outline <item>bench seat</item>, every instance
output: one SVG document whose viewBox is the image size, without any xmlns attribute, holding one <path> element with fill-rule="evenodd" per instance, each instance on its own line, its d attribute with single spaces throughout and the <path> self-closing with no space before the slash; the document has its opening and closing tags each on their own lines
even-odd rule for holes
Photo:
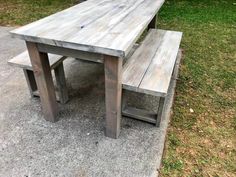
<svg viewBox="0 0 236 177">
<path fill-rule="evenodd" d="M 153 113 L 152 116 L 140 116 L 143 115 L 147 115 L 149 114 L 146 111 L 139 110 L 132 108 L 127 109 L 124 105 L 122 111 L 124 116 L 132 117 L 143 120 L 145 120 L 151 123 L 155 122 L 159 127 L 162 112 L 166 95 L 167 97 L 169 87 L 179 50 L 179 48 L 182 36 L 182 32 L 171 31 L 152 29 L 150 29 L 145 39 L 138 48 L 128 60 L 125 64 L 123 68 L 122 82 L 122 86 L 124 90 L 128 90 L 136 92 L 148 94 L 160 97 L 157 119 L 153 119 Z M 136 116 L 134 112 L 138 112 Z"/>
<path fill-rule="evenodd" d="M 24 52 L 16 56 L 8 61 L 8 65 L 9 64 L 13 66 L 29 70 L 33 70 L 32 67 L 28 52 L 29 51 L 24 51 Z M 49 59 L 49 63 L 52 70 L 53 69 L 61 63 L 66 57 L 58 55 L 52 54 L 48 54 Z"/>
<path fill-rule="evenodd" d="M 50 67 L 55 72 L 55 76 L 57 84 L 58 92 L 56 92 L 57 100 L 58 100 L 62 103 L 66 103 L 68 100 L 68 93 L 66 85 L 65 75 L 64 73 L 63 60 L 67 57 L 53 54 L 48 54 Z M 12 66 L 22 68 L 24 72 L 25 76 L 28 86 L 31 96 L 39 96 L 39 94 L 32 66 L 28 52 L 29 51 L 24 51 L 24 52 L 9 60 L 8 64 Z"/>
<path fill-rule="evenodd" d="M 176 59 L 178 52 L 182 36 L 181 32 L 170 31 L 160 30 L 151 29 L 144 41 L 127 62 L 124 66 L 123 72 L 123 76 L 122 80 L 123 88 L 131 91 L 140 92 L 157 96 L 166 96 L 171 78 Z"/>
</svg>

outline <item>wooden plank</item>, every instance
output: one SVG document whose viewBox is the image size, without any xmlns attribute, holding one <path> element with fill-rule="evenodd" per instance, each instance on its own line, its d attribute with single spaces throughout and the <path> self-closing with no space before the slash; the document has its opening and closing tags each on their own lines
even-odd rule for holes
<svg viewBox="0 0 236 177">
<path fill-rule="evenodd" d="M 30 92 L 31 97 L 35 96 L 34 95 L 34 93 L 37 89 L 37 86 L 34 75 L 33 71 L 24 69 L 23 70 L 26 80 L 28 87 L 28 88 Z"/>
<path fill-rule="evenodd" d="M 94 61 L 99 63 L 103 63 L 103 55 L 94 53 L 81 51 L 67 48 L 60 47 L 48 45 L 42 44 L 38 44 L 38 47 L 39 51 L 47 53 L 50 53 L 57 54 L 69 57 L 76 58 L 84 60 Z"/>
<path fill-rule="evenodd" d="M 53 122 L 57 121 L 58 107 L 56 100 L 55 91 L 52 78 L 51 71 L 49 64 L 48 55 L 44 53 L 38 51 L 37 44 L 29 42 L 26 42 L 30 58 L 34 72 L 35 79 L 37 84 L 40 95 L 41 104 L 45 119 L 49 121 Z"/>
<path fill-rule="evenodd" d="M 18 67 L 29 70 L 33 70 L 32 67 L 32 66 L 28 52 L 29 51 L 26 51 L 20 54 L 8 61 L 8 65 L 9 63 L 10 65 Z M 65 57 L 58 55 L 53 54 L 50 54 L 48 55 L 49 59 L 50 67 L 53 69 L 54 68 L 66 58 L 67 57 Z"/>
<path fill-rule="evenodd" d="M 59 54 L 65 56 L 75 58 L 81 60 L 85 60 L 98 63 L 103 63 L 104 61 L 104 56 L 100 54 L 88 52 L 80 51 L 66 48 L 58 47 L 42 44 L 38 44 L 38 47 L 39 51 L 47 53 Z M 134 45 L 128 54 L 126 58 L 129 58 L 134 52 L 137 49 L 138 45 L 139 44 L 134 44 Z"/>
<path fill-rule="evenodd" d="M 134 91 L 138 91 L 137 90 L 142 80 L 144 75 L 152 60 L 154 55 L 155 55 L 158 48 L 161 45 L 164 34 L 165 36 L 165 31 L 163 31 L 151 30 L 148 34 L 145 39 L 140 46 L 126 63 L 123 70 L 123 76 L 122 80 L 123 88 Z"/>
<path fill-rule="evenodd" d="M 177 56 L 182 36 L 182 32 L 167 31 L 165 34 L 164 38 L 163 38 L 161 46 L 157 49 L 156 54 L 153 58 L 153 59 L 142 80 L 139 86 L 139 90 L 143 90 L 145 92 L 143 93 L 151 94 L 155 92 L 160 93 L 164 95 L 167 93 L 173 70 Z M 157 30 L 160 31 L 162 30 Z"/>
<path fill-rule="evenodd" d="M 150 112 L 145 110 L 132 107 L 126 107 L 126 108 L 122 110 L 122 115 L 125 116 L 137 119 L 143 121 L 148 122 L 154 124 L 156 124 L 156 120 L 157 114 L 153 112 Z"/>
<path fill-rule="evenodd" d="M 158 112 L 156 118 L 156 126 L 159 127 L 160 125 L 160 123 L 162 119 L 162 114 L 164 110 L 163 111 L 165 104 L 165 98 L 164 97 L 160 97 L 158 107 Z"/>
<path fill-rule="evenodd" d="M 109 56 L 105 56 L 104 59 L 105 79 L 105 90 L 106 110 L 106 129 L 105 133 L 107 137 L 114 138 L 118 138 L 120 131 L 121 108 L 121 99 L 122 85 L 121 81 L 122 77 L 122 59 L 118 59 L 115 57 Z"/>
<path fill-rule="evenodd" d="M 36 90 L 33 92 L 33 96 L 36 97 L 40 97 L 39 92 L 40 91 Z M 56 90 L 55 95 L 56 93 L 56 98 L 57 102 L 60 102 L 59 92 Z"/>
<path fill-rule="evenodd" d="M 59 65 L 54 69 L 56 81 L 57 83 L 58 91 L 60 102 L 64 104 L 65 103 L 69 100 L 68 94 L 68 90 L 66 84 L 65 75 L 64 70 L 63 63 L 62 63 Z"/>
<path fill-rule="evenodd" d="M 40 20 L 12 31 L 12 36 L 20 38 L 28 41 L 56 46 L 78 50 L 104 54 L 107 55 L 111 55 L 123 58 L 126 56 L 133 45 L 138 38 L 146 28 L 158 11 L 164 2 L 164 0 L 99 0 L 90 0 Z"/>
<path fill-rule="evenodd" d="M 146 110 L 134 108 L 135 107 L 127 107 L 126 104 L 126 98 L 124 94 L 125 90 L 123 90 L 122 105 L 122 115 L 136 119 L 144 121 L 151 123 L 156 124 L 157 127 L 159 127 L 164 113 L 167 111 L 165 110 L 167 105 L 168 99 L 167 99 L 173 91 L 173 88 L 175 88 L 176 80 L 178 76 L 178 74 L 180 62 L 182 55 L 182 50 L 179 50 L 177 57 L 175 67 L 172 76 L 169 89 L 168 90 L 168 94 L 166 99 L 166 97 L 160 97 L 158 108 L 158 113 L 150 112 Z"/>
</svg>

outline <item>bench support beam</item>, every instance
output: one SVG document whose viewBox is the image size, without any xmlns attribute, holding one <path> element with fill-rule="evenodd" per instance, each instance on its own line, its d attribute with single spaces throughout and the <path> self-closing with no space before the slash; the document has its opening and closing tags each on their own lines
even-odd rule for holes
<svg viewBox="0 0 236 177">
<path fill-rule="evenodd" d="M 28 42 L 26 42 L 26 44 L 32 65 L 36 82 L 38 87 L 42 108 L 44 115 L 45 119 L 51 122 L 56 122 L 57 120 L 58 109 L 58 105 L 56 101 L 56 98 L 54 86 L 51 73 L 51 69 L 50 67 L 47 53 L 43 53 L 38 51 L 37 45 L 36 43 Z"/>
<path fill-rule="evenodd" d="M 23 70 L 27 83 L 30 93 L 31 97 L 35 96 L 34 95 L 34 92 L 37 91 L 38 87 L 37 89 L 37 86 L 34 75 L 33 71 L 25 69 L 23 69 Z"/>
<path fill-rule="evenodd" d="M 122 83 L 122 59 L 116 57 L 108 56 L 104 56 L 104 60 L 105 78 L 105 89 L 106 95 L 105 93 L 106 109 L 106 128 L 105 132 L 106 136 L 110 137 L 111 138 L 118 138 L 120 131 L 121 108 L 121 103 Z"/>
<path fill-rule="evenodd" d="M 63 63 L 60 63 L 55 69 L 54 67 L 55 76 L 57 84 L 59 97 L 60 103 L 66 103 L 69 99 L 68 94 L 68 90 L 66 85 L 65 74 L 64 70 Z"/>
<path fill-rule="evenodd" d="M 143 109 L 139 109 L 132 107 L 126 107 L 122 109 L 122 115 L 128 117 L 129 117 L 143 121 L 148 122 L 154 124 L 156 124 L 156 119 L 157 115 L 156 113 L 147 111 Z"/>
<path fill-rule="evenodd" d="M 164 108 L 165 102 L 165 98 L 164 97 L 160 97 L 158 108 L 158 110 L 156 122 L 156 126 L 159 127 L 160 125 L 161 120 L 162 116 L 162 113 Z"/>
</svg>

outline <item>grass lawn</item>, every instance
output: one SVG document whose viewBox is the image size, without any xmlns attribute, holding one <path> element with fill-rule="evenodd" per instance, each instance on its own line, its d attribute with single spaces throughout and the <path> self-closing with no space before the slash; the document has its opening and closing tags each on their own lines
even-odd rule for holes
<svg viewBox="0 0 236 177">
<path fill-rule="evenodd" d="M 158 28 L 182 31 L 184 34 L 182 42 L 182 46 L 184 53 L 179 79 L 176 92 L 176 99 L 174 105 L 174 112 L 169 130 L 163 164 L 161 171 L 162 176 L 188 176 L 231 177 L 236 176 L 236 4 L 235 0 L 167 0 L 159 15 L 158 24 Z M 22 25 L 43 17 L 77 3 L 73 0 L 0 0 L 0 25 Z"/>
<path fill-rule="evenodd" d="M 174 105 L 174 113 L 169 130 L 166 149 L 166 153 L 163 161 L 162 176 L 188 176 L 231 177 L 236 176 L 236 4 L 234 0 L 178 0 L 170 0 L 165 3 L 160 13 L 159 28 L 183 31 L 184 35 L 182 43 L 182 47 L 184 50 L 184 56 L 180 73 L 180 77 L 177 84 L 176 99 Z"/>
<path fill-rule="evenodd" d="M 40 19 L 44 17 L 71 6 L 80 1 L 78 0 L 0 0 L 0 25 L 23 25 L 34 21 L 38 19 Z"/>
</svg>

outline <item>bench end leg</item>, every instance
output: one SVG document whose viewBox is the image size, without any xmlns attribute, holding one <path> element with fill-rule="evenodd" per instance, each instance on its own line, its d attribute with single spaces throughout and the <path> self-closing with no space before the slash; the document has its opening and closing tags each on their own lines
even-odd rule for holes
<svg viewBox="0 0 236 177">
<path fill-rule="evenodd" d="M 23 70 L 26 80 L 30 93 L 31 97 L 32 97 L 36 96 L 34 95 L 35 91 L 36 91 L 38 90 L 35 78 L 33 71 L 25 69 L 23 69 Z"/>
<path fill-rule="evenodd" d="M 159 103 L 157 116 L 156 125 L 158 127 L 160 127 L 161 119 L 162 119 L 162 115 L 164 107 L 165 101 L 165 97 L 160 97 Z"/>
<path fill-rule="evenodd" d="M 66 84 L 65 74 L 64 71 L 63 63 L 60 64 L 54 69 L 55 75 L 57 86 L 59 90 L 59 99 L 62 104 L 64 104 L 69 100 L 68 91 Z"/>
</svg>

